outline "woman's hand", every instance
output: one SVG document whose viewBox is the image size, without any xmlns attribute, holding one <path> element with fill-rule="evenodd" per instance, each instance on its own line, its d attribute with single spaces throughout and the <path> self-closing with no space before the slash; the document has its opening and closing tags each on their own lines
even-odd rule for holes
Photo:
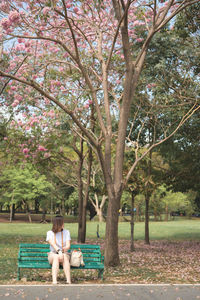
<svg viewBox="0 0 200 300">
<path fill-rule="evenodd" d="M 63 248 L 63 252 L 66 253 L 70 248 L 66 246 L 64 247 Z"/>
</svg>

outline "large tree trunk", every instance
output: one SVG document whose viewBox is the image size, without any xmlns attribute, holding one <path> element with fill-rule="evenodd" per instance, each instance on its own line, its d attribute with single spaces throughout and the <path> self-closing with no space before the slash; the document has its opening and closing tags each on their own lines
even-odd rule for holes
<svg viewBox="0 0 200 300">
<path fill-rule="evenodd" d="M 115 266 L 119 265 L 120 261 L 119 257 L 118 240 L 118 220 L 120 204 L 121 193 L 119 193 L 115 197 L 115 194 L 110 192 L 108 188 L 108 197 L 109 201 L 108 202 L 108 206 L 106 222 L 106 231 L 105 252 L 105 265 L 108 266 Z"/>
</svg>

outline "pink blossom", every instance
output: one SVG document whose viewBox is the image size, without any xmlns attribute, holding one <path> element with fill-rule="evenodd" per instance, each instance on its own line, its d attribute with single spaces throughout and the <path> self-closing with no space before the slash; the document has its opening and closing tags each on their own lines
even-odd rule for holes
<svg viewBox="0 0 200 300">
<path fill-rule="evenodd" d="M 47 15 L 49 13 L 50 9 L 49 7 L 44 7 L 42 11 L 44 15 Z"/>
<path fill-rule="evenodd" d="M 18 44 L 17 46 L 16 44 L 15 50 L 18 51 L 24 51 L 25 49 L 25 48 L 24 44 Z"/>
<path fill-rule="evenodd" d="M 20 14 L 16 11 L 11 11 L 9 15 L 9 20 L 14 23 L 18 23 L 20 19 Z"/>
<path fill-rule="evenodd" d="M 20 95 L 15 95 L 15 101 L 22 101 L 23 99 L 24 98 Z"/>
<path fill-rule="evenodd" d="M 15 91 L 17 89 L 16 86 L 11 86 L 11 90 Z"/>
<path fill-rule="evenodd" d="M 145 25 L 145 22 L 137 20 L 133 22 L 133 26 L 140 26 Z"/>
<path fill-rule="evenodd" d="M 75 13 L 78 13 L 79 10 L 78 7 L 75 7 L 74 10 Z"/>
<path fill-rule="evenodd" d="M 22 121 L 18 121 L 18 125 L 21 126 L 23 125 Z"/>
<path fill-rule="evenodd" d="M 1 21 L 1 23 L 2 27 L 6 30 L 7 29 L 11 26 L 11 23 L 9 19 L 5 18 L 4 17 Z"/>
<path fill-rule="evenodd" d="M 24 148 L 23 151 L 24 154 L 28 154 L 29 151 L 31 151 L 27 148 Z"/>
<path fill-rule="evenodd" d="M 59 81 L 55 81 L 55 85 L 59 87 L 60 85 L 61 87 L 61 82 Z"/>
<path fill-rule="evenodd" d="M 53 110 L 52 110 L 48 112 L 47 115 L 52 118 L 56 117 L 55 116 L 55 114 Z"/>
<path fill-rule="evenodd" d="M 30 41 L 26 41 L 28 42 L 25 42 L 25 48 L 27 48 L 31 46 L 31 45 Z"/>
<path fill-rule="evenodd" d="M 24 43 L 25 41 L 26 40 L 22 38 L 18 38 L 18 43 Z"/>
<path fill-rule="evenodd" d="M 137 43 L 138 42 L 141 42 L 145 39 L 141 38 L 136 38 Z"/>
<path fill-rule="evenodd" d="M 148 85 L 147 83 L 147 88 L 150 89 L 153 87 L 157 86 L 156 85 L 155 83 L 149 83 Z"/>
<path fill-rule="evenodd" d="M 16 67 L 16 63 L 12 62 L 11 64 L 10 62 L 10 68 L 12 69 Z M 12 82 L 11 83 L 12 85 Z"/>
<path fill-rule="evenodd" d="M 16 107 L 19 103 L 19 101 L 18 100 L 14 100 L 14 101 L 11 105 L 12 107 Z"/>
<path fill-rule="evenodd" d="M 68 3 L 66 6 L 67 9 L 68 7 L 68 10 L 71 6 L 72 5 Z"/>
<path fill-rule="evenodd" d="M 7 11 L 8 7 L 7 3 L 4 1 L 0 4 L 0 10 L 5 11 Z"/>
<path fill-rule="evenodd" d="M 88 104 L 90 105 L 94 102 L 92 100 L 88 100 Z"/>
<path fill-rule="evenodd" d="M 4 137 L 4 140 L 8 140 L 8 138 L 6 137 Z"/>
<path fill-rule="evenodd" d="M 44 147 L 40 145 L 38 147 L 39 152 L 40 151 L 46 151 L 49 150 Z"/>
<path fill-rule="evenodd" d="M 44 153 L 44 157 L 46 158 L 50 157 L 50 153 L 46 153 L 48 152 Z"/>
<path fill-rule="evenodd" d="M 7 30 L 6 28 L 6 33 L 8 36 L 11 32 L 12 34 L 12 28 L 10 26 Z"/>
<path fill-rule="evenodd" d="M 63 67 L 59 67 L 59 72 L 63 72 L 64 70 L 64 68 Z"/>
</svg>

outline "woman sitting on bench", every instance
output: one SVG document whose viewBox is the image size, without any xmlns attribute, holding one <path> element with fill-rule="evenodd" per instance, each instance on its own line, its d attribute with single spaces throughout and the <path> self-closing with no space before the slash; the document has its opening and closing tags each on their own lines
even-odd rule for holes
<svg viewBox="0 0 200 300">
<path fill-rule="evenodd" d="M 68 253 L 67 252 L 70 248 L 70 240 L 71 240 L 69 231 L 64 229 L 64 218 L 61 216 L 56 216 L 53 220 L 53 225 L 52 230 L 48 231 L 47 234 L 46 241 L 48 241 L 50 245 L 50 249 L 51 251 L 48 255 L 48 260 L 49 262 L 52 266 L 52 276 L 53 284 L 57 284 L 57 277 L 59 269 L 59 264 L 63 264 L 63 268 L 66 278 L 66 282 L 67 284 L 71 284 L 70 266 L 70 257 Z"/>
</svg>

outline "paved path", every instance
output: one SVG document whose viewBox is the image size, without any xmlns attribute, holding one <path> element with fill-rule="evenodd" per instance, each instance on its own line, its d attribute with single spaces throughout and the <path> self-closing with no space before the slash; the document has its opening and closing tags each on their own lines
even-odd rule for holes
<svg viewBox="0 0 200 300">
<path fill-rule="evenodd" d="M 102 284 L 98 285 L 78 285 L 73 284 L 71 285 L 56 285 L 58 286 L 46 285 L 0 285 L 0 300 L 7 300 L 23 299 L 32 300 L 80 300 L 110 300 L 114 299 L 123 300 L 194 300 L 200 299 L 200 284 L 196 285 L 137 285 L 131 284 L 125 285 L 106 285 Z"/>
</svg>

